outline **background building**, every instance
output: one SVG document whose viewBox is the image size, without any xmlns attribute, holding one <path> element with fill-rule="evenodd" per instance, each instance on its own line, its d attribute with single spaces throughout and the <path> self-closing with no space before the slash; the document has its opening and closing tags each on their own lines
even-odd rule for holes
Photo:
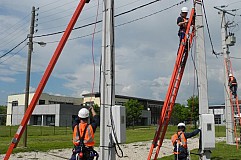
<svg viewBox="0 0 241 160">
<path fill-rule="evenodd" d="M 61 96 L 51 95 L 46 93 L 42 93 L 37 104 L 35 109 L 30 119 L 29 124 L 34 125 L 47 125 L 64 126 L 67 124 L 65 123 L 71 124 L 71 121 L 69 120 L 69 116 L 71 117 L 75 115 L 77 115 L 78 110 L 81 108 L 81 104 L 83 103 L 83 98 L 78 98 Z M 15 94 L 13 95 L 8 96 L 7 115 L 6 121 L 6 125 L 19 125 L 23 117 L 24 109 L 25 94 Z M 30 93 L 29 96 L 29 103 L 30 103 L 34 95 L 34 93 Z"/>
<path fill-rule="evenodd" d="M 124 107 L 124 103 L 131 99 L 136 100 L 144 106 L 144 110 L 142 112 L 141 118 L 139 122 L 139 125 L 144 125 L 157 124 L 159 119 L 161 109 L 164 103 L 164 101 L 153 100 L 149 99 L 135 97 L 120 95 L 115 95 L 115 105 L 123 105 Z M 91 93 L 85 94 L 83 94 L 83 103 L 90 105 L 94 103 L 100 106 L 100 94 L 97 92 L 92 94 Z"/>
</svg>

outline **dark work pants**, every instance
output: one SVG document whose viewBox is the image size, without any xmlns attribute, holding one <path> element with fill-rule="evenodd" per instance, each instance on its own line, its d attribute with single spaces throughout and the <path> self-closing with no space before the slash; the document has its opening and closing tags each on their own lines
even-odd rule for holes
<svg viewBox="0 0 241 160">
<path fill-rule="evenodd" d="M 184 157 L 181 158 L 179 156 L 178 159 L 177 159 L 177 155 L 175 155 L 174 159 L 177 160 L 183 160 L 187 160 L 187 157 L 182 158 Z"/>
</svg>

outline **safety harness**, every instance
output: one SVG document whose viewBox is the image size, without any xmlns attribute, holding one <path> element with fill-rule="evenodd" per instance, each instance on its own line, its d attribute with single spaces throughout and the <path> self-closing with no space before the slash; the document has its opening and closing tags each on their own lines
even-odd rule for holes
<svg viewBox="0 0 241 160">
<path fill-rule="evenodd" d="M 79 136 L 79 145 L 75 147 L 75 151 L 74 151 L 76 154 L 76 160 L 93 160 L 95 156 L 96 158 L 96 160 L 98 160 L 99 155 L 98 154 L 92 147 L 86 147 L 84 143 L 84 140 L 87 129 L 89 125 L 88 123 L 85 128 L 82 137 L 80 134 L 79 127 L 79 123 L 77 126 L 77 133 Z"/>
<path fill-rule="evenodd" d="M 183 134 L 183 132 L 179 133 L 177 131 L 177 133 L 173 135 L 172 139 L 173 147 L 174 145 L 173 153 L 179 157 L 179 158 L 183 158 L 187 156 L 188 155 L 187 148 L 187 142 L 184 135 Z M 183 136 L 183 138 L 181 137 Z"/>
</svg>

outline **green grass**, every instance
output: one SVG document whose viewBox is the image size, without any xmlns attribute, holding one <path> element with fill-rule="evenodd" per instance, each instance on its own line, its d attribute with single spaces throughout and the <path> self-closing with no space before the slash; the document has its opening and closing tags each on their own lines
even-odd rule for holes
<svg viewBox="0 0 241 160">
<path fill-rule="evenodd" d="M 47 151 L 51 149 L 71 148 L 73 147 L 72 140 L 72 129 L 69 127 L 48 127 L 32 126 L 28 126 L 28 147 L 23 149 L 22 144 L 22 140 L 20 140 L 18 147 L 14 149 L 14 153 L 20 152 L 31 151 Z M 155 133 L 156 127 L 152 126 L 150 127 L 143 127 L 127 128 L 126 135 L 126 143 L 145 141 L 152 140 Z M 18 127 L 18 126 L 11 127 L 7 126 L 0 126 L 0 154 L 5 154 L 10 142 Z M 169 139 L 176 131 L 176 126 L 169 126 L 166 134 L 165 138 Z M 218 126 L 219 128 L 216 127 L 216 136 L 221 137 L 225 136 L 225 126 Z M 99 146 L 99 127 L 95 134 L 96 146 Z M 194 129 L 188 126 L 187 128 L 187 132 Z"/>
<path fill-rule="evenodd" d="M 240 146 L 238 151 L 236 148 L 236 145 L 228 145 L 223 142 L 219 142 L 221 143 L 216 143 L 216 147 L 215 148 L 212 152 L 211 156 L 211 160 L 240 160 L 241 154 L 240 150 L 241 148 Z M 167 156 L 160 159 L 162 160 L 170 160 L 174 159 L 174 158 L 173 154 L 172 156 Z M 199 156 L 191 154 L 191 159 L 194 160 L 199 160 Z M 197 149 L 193 150 L 192 149 L 191 153 L 198 153 Z"/>
</svg>

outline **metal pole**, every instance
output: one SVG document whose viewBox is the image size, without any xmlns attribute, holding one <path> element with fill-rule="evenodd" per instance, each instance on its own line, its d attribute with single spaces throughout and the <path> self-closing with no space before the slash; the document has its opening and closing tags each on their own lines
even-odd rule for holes
<svg viewBox="0 0 241 160">
<path fill-rule="evenodd" d="M 28 60 L 27 65 L 26 82 L 25 97 L 25 101 L 24 114 L 26 111 L 28 106 L 29 100 L 29 94 L 30 80 L 31 64 L 31 57 L 33 49 L 33 36 L 34 32 L 35 18 L 35 8 L 33 5 L 32 10 L 31 22 L 30 29 L 30 34 L 28 36 L 29 40 L 28 45 Z M 25 130 L 23 134 L 24 134 L 23 137 L 23 146 L 26 147 L 27 147 L 27 124 L 25 127 Z"/>
<path fill-rule="evenodd" d="M 202 8 L 203 6 L 202 1 L 196 1 L 195 5 L 196 15 L 195 23 L 196 29 L 196 44 L 197 64 L 198 83 L 199 101 L 199 118 L 200 126 L 203 126 L 202 117 L 200 117 L 204 114 L 208 114 L 209 112 L 208 98 L 207 77 L 207 72 L 206 55 L 205 50 L 204 35 L 203 16 Z M 200 150 L 201 155 L 202 153 L 202 158 L 200 157 L 203 160 L 207 160 L 211 159 L 211 151 L 207 150 L 204 150 L 204 139 L 206 135 L 207 132 L 202 127 L 203 131 L 201 135 L 202 143 Z"/>
<path fill-rule="evenodd" d="M 232 117 L 232 111 L 231 107 L 230 98 L 231 98 L 229 94 L 228 78 L 227 77 L 229 73 L 228 73 L 230 70 L 230 66 L 228 59 L 229 61 L 229 48 L 227 44 L 226 45 L 227 29 L 227 25 L 225 15 L 226 12 L 225 11 L 221 11 L 221 29 L 222 45 L 224 61 L 224 87 L 225 103 L 226 121 L 226 143 L 229 144 L 233 144 L 234 142 L 234 131 L 233 133 L 234 127 Z"/>
<path fill-rule="evenodd" d="M 114 143 L 112 135 L 112 128 L 110 113 L 110 107 L 111 107 L 116 104 L 115 103 L 115 63 L 114 40 L 114 0 L 104 0 L 103 11 L 103 20 L 102 43 L 102 55 L 101 78 L 101 108 L 100 131 L 100 159 L 103 160 L 115 160 L 116 158 L 115 156 Z"/>
</svg>

